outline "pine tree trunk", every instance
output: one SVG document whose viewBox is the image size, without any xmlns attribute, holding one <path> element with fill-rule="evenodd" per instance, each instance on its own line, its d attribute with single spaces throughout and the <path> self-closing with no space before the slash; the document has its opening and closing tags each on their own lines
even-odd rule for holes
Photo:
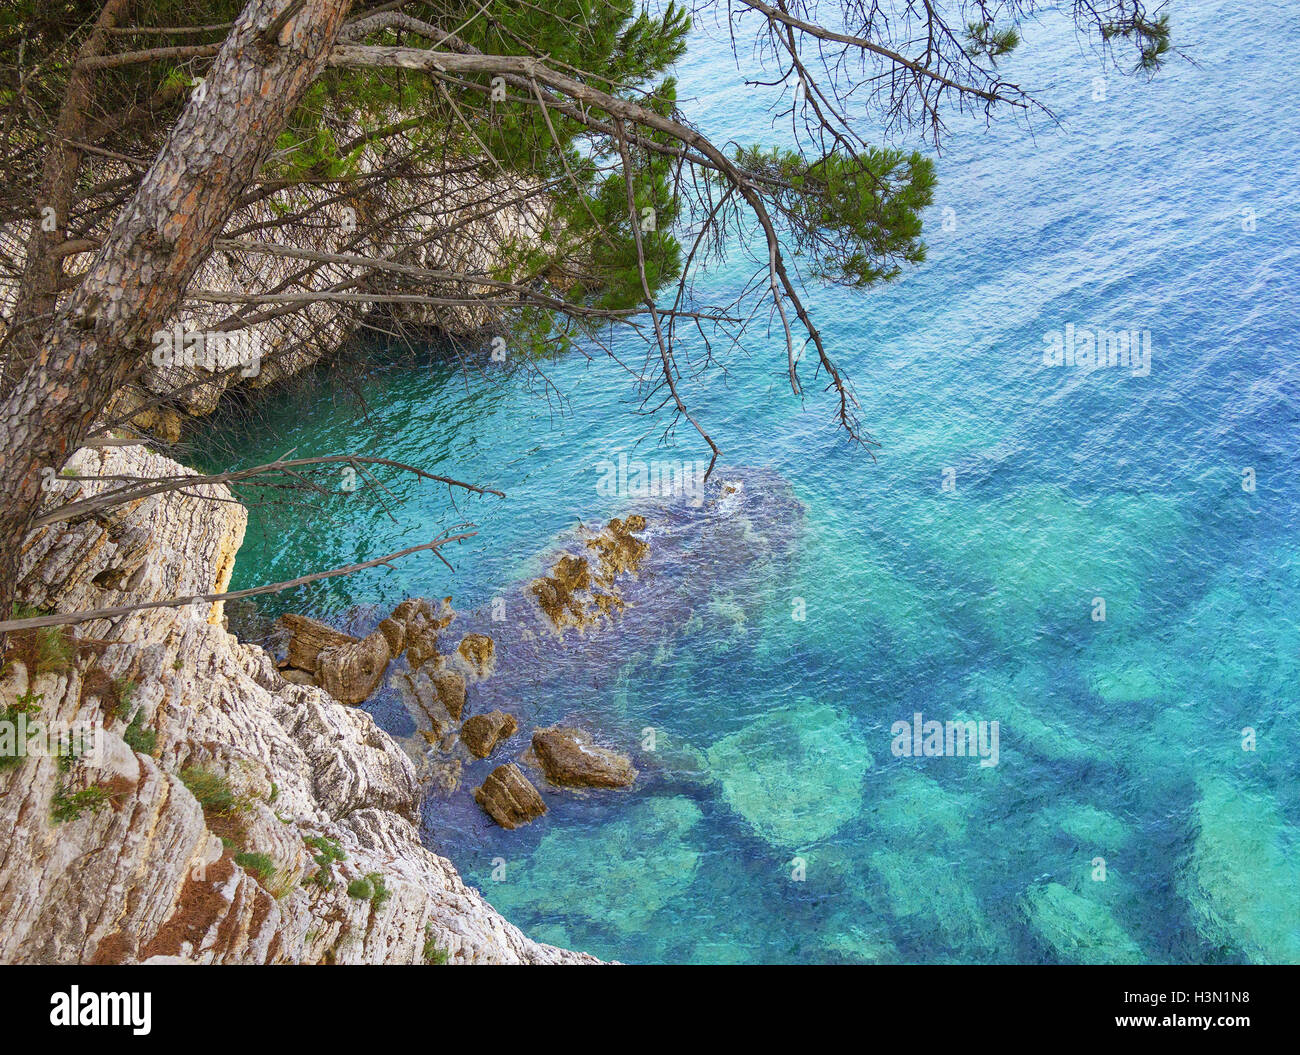
<svg viewBox="0 0 1300 1055">
<path fill-rule="evenodd" d="M 260 170 L 294 107 L 320 72 L 351 5 L 351 0 L 249 0 L 208 72 L 202 92 L 196 89 L 131 201 L 119 215 L 78 288 L 55 314 L 24 375 L 0 406 L 0 612 L 7 618 L 15 595 L 19 549 L 40 499 L 43 470 L 58 470 L 84 440 L 110 398 L 151 352 L 151 335 L 175 314 L 186 288 L 243 193 Z"/>
<path fill-rule="evenodd" d="M 9 326 L 3 376 L 0 380 L 0 399 L 9 394 L 31 362 L 43 338 L 41 322 L 55 314 L 60 283 L 64 273 L 62 257 L 55 252 L 66 237 L 66 227 L 74 199 L 75 186 L 83 155 L 76 143 L 85 139 L 84 133 L 94 110 L 94 71 L 73 65 L 52 139 L 45 154 L 42 178 L 36 205 L 41 214 L 50 209 L 55 217 L 54 230 L 48 230 L 42 214 L 33 222 L 27 243 L 22 276 L 12 317 L 27 324 Z M 130 0 L 108 0 L 76 56 L 77 63 L 103 54 L 111 40 L 106 30 L 118 24 L 130 6 Z"/>
</svg>

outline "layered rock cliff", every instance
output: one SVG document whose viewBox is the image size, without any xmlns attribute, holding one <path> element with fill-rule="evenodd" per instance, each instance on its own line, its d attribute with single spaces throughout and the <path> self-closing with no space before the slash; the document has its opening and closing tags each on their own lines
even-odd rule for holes
<svg viewBox="0 0 1300 1055">
<path fill-rule="evenodd" d="M 79 756 L 19 755 L 0 766 L 0 962 L 158 962 L 173 958 L 202 963 L 592 963 L 592 957 L 533 942 L 463 883 L 450 863 L 422 847 L 414 824 L 422 792 L 408 755 L 362 711 L 336 703 L 322 689 L 285 682 L 265 651 L 241 643 L 223 629 L 220 605 L 152 610 L 113 620 L 12 634 L 0 685 L 0 719 L 103 731 Z M 50 525 L 24 540 L 21 595 L 37 610 L 84 610 L 226 588 L 247 516 L 224 488 L 197 487 L 188 492 L 170 491 L 81 523 Z M 163 475 L 184 470 L 139 446 L 77 452 L 68 469 L 79 478 L 56 481 L 51 502 L 83 497 L 111 484 L 90 477 Z"/>
<path fill-rule="evenodd" d="M 120 390 L 107 418 L 129 419 L 132 426 L 175 442 L 187 417 L 210 414 L 228 389 L 258 389 L 290 377 L 335 352 L 359 330 L 366 315 L 382 316 L 385 330 L 410 325 L 462 336 L 475 333 L 497 320 L 488 304 L 474 302 L 491 289 L 482 282 L 500 276 L 514 245 L 535 245 L 550 221 L 548 208 L 540 200 L 504 201 L 506 190 L 494 181 L 436 170 L 407 172 L 401 180 L 374 178 L 387 162 L 381 152 L 367 148 L 357 159 L 358 175 L 348 196 L 310 185 L 277 192 L 238 209 L 169 326 L 158 332 L 137 383 Z M 0 223 L 0 336 L 10 323 L 31 225 L 28 220 Z M 395 304 L 386 295 L 401 280 L 414 284 L 409 292 L 438 295 Z M 71 253 L 64 266 L 74 275 L 88 266 L 92 253 Z M 108 186 L 126 170 L 107 162 L 96 173 Z M 449 275 L 430 291 L 425 273 Z M 255 321 L 233 324 L 237 311 L 253 314 Z M 340 139 L 350 139 L 357 130 L 340 128 Z"/>
</svg>

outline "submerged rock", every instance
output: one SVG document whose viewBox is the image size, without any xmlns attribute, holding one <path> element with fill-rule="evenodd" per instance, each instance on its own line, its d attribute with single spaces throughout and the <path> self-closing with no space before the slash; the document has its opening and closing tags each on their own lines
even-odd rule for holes
<svg viewBox="0 0 1300 1055">
<path fill-rule="evenodd" d="M 805 699 L 753 723 L 714 744 L 707 753 L 710 769 L 720 782 L 728 805 L 748 822 L 756 832 L 775 847 L 784 850 L 809 846 L 828 836 L 861 811 L 863 779 L 874 761 L 847 719 L 830 705 L 817 705 Z"/>
<path fill-rule="evenodd" d="M 1115 964 L 1138 964 L 1145 961 L 1141 949 L 1113 916 L 1110 909 L 1099 901 L 1081 895 L 1058 883 L 1049 883 L 1030 890 L 1023 901 L 1029 925 L 1041 940 L 1065 962 L 1092 965 Z"/>
<path fill-rule="evenodd" d="M 1117 817 L 1090 804 L 1069 805 L 1061 809 L 1059 816 L 1059 826 L 1061 830 L 1084 846 L 1100 851 L 1116 851 L 1132 837 L 1128 827 Z"/>
<path fill-rule="evenodd" d="M 864 813 L 870 817 L 872 828 L 890 845 L 906 843 L 928 847 L 957 843 L 966 836 L 968 820 L 975 811 L 975 804 L 970 796 L 943 785 L 913 768 L 902 768 L 890 773 L 886 788 L 874 790 L 871 802 L 864 807 Z"/>
<path fill-rule="evenodd" d="M 533 750 L 548 780 L 557 786 L 619 788 L 630 786 L 637 778 L 637 771 L 627 756 L 596 745 L 586 733 L 574 728 L 554 727 L 535 731 L 532 738 Z"/>
<path fill-rule="evenodd" d="M 1049 705 L 1047 692 L 1055 675 L 1045 668 L 1036 667 L 1011 673 L 980 673 L 968 679 L 969 687 L 979 695 L 981 712 L 1000 722 L 1003 755 L 1013 757 L 1022 752 L 1050 762 L 1081 766 L 1107 763 L 1115 758 L 1118 731 L 1105 737 L 1098 735 L 1096 729 L 1081 721 L 1065 707 Z"/>
<path fill-rule="evenodd" d="M 943 566 L 962 568 L 971 579 L 997 586 L 964 599 L 965 618 L 977 622 L 980 638 L 1009 647 L 1019 646 L 1061 618 L 1061 613 L 1074 611 L 1086 618 L 1091 597 L 1102 595 L 1110 611 L 1104 628 L 1109 635 L 1124 631 L 1153 606 L 1152 584 L 1160 582 L 1163 563 L 1177 555 L 1163 548 L 1186 534 L 1183 516 L 1172 497 L 1154 493 L 1082 498 L 1053 483 L 1017 488 L 1015 501 L 973 503 L 968 507 L 940 500 L 903 512 L 896 529 L 902 537 L 914 538 L 928 553 L 927 559 Z"/>
<path fill-rule="evenodd" d="M 548 811 L 539 793 L 514 763 L 506 763 L 493 770 L 481 786 L 474 793 L 475 800 L 502 828 L 513 829 L 529 823 Z"/>
<path fill-rule="evenodd" d="M 1011 941 L 1004 928 L 985 913 L 984 900 L 971 881 L 971 871 L 949 850 L 939 851 L 921 844 L 894 848 L 886 844 L 875 851 L 864 847 L 856 856 L 865 857 L 876 880 L 875 901 L 880 916 L 893 919 L 902 934 L 931 948 L 939 942 L 955 962 L 992 962 L 1008 959 Z"/>
<path fill-rule="evenodd" d="M 1295 828 L 1288 825 L 1270 796 L 1244 791 L 1221 777 L 1210 777 L 1201 782 L 1201 797 L 1194 811 L 1198 832 L 1182 886 L 1200 930 L 1211 944 L 1239 949 L 1253 964 L 1300 964 L 1300 841 Z"/>
<path fill-rule="evenodd" d="M 517 733 L 517 722 L 513 716 L 498 709 L 487 713 L 474 716 L 465 721 L 460 730 L 460 738 L 471 754 L 480 759 L 487 758 L 499 742 Z"/>
<path fill-rule="evenodd" d="M 878 922 L 872 920 L 873 926 L 864 925 L 863 921 L 849 914 L 836 919 L 821 932 L 819 946 L 836 959 L 855 964 L 890 964 L 899 962 L 899 952 Z"/>
<path fill-rule="evenodd" d="M 456 792 L 460 785 L 464 767 L 460 759 L 428 754 L 420 760 L 417 769 L 417 775 L 422 787 L 430 794 L 436 795 L 441 798 L 446 798 Z"/>
<path fill-rule="evenodd" d="M 506 905 L 512 896 L 525 897 L 535 885 L 546 891 L 547 914 L 584 917 L 630 933 L 644 930 L 659 909 L 692 886 L 702 852 L 693 839 L 703 815 L 698 805 L 687 797 L 651 798 L 632 807 L 624 817 L 593 830 L 555 830 L 544 835 L 531 857 L 520 881 L 502 884 L 496 900 Z"/>
<path fill-rule="evenodd" d="M 660 736 L 655 746 L 643 758 L 643 765 L 659 780 L 698 786 L 708 786 L 713 780 L 705 753 L 686 742 L 677 740 L 666 741 Z"/>
<path fill-rule="evenodd" d="M 392 679 L 408 713 L 414 722 L 417 730 L 429 744 L 449 749 L 452 745 L 457 724 L 440 700 L 437 689 L 428 672 L 423 669 L 414 673 L 402 672 Z"/>
</svg>

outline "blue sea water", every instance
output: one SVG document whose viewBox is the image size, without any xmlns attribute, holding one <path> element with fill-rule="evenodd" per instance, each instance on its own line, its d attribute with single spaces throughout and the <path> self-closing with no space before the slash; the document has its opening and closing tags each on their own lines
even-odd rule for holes
<svg viewBox="0 0 1300 1055">
<path fill-rule="evenodd" d="M 862 421 L 881 445 L 874 460 L 846 441 L 818 384 L 801 401 L 789 392 L 778 335 L 688 383 L 684 394 L 724 449 L 719 478 L 747 465 L 770 469 L 790 486 L 804 513 L 751 526 L 756 539 L 787 532 L 794 547 L 778 573 L 716 568 L 718 592 L 651 645 L 617 633 L 516 703 L 535 723 L 578 718 L 634 757 L 648 777 L 630 793 L 548 794 L 550 813 L 524 830 L 500 831 L 467 798 L 497 758 L 467 771 L 461 792 L 426 804 L 423 837 L 535 938 L 631 962 L 1300 962 L 1300 354 L 1300 116 L 1282 78 L 1300 63 L 1292 6 L 1199 1 L 1171 4 L 1176 40 L 1190 54 L 1148 82 L 1109 71 L 1055 15 L 1030 24 L 1005 76 L 1033 88 L 1059 121 L 981 123 L 953 116 L 926 225 L 929 258 L 897 283 L 860 294 L 811 285 L 807 298 L 832 354 L 855 383 Z M 661 441 L 665 419 L 644 417 L 629 375 L 599 354 L 546 364 L 546 383 L 463 370 L 440 355 L 366 376 L 364 411 L 351 401 L 276 395 L 253 426 L 219 414 L 199 459 L 254 464 L 294 447 L 301 456 L 363 449 L 504 490 L 507 499 L 466 499 L 402 478 L 391 482 L 394 520 L 339 494 L 324 519 L 255 506 L 232 589 L 378 556 L 472 519 L 480 534 L 451 554 L 455 575 L 426 555 L 274 602 L 330 618 L 358 618 L 417 593 L 476 609 L 540 571 L 542 556 L 587 524 L 621 513 L 625 503 L 598 492 L 599 463 L 620 453 L 663 460 L 708 457 L 688 425 Z M 680 70 L 680 93 L 715 140 L 772 140 L 766 95 L 746 87 L 721 29 L 705 22 Z M 1044 366 L 1045 336 L 1068 325 L 1150 332 L 1151 372 Z M 1000 723 L 1000 760 L 895 756 L 893 727 L 915 715 Z M 736 252 L 700 281 L 711 297 L 738 288 L 752 266 Z M 370 706 L 396 734 L 410 732 L 387 697 Z"/>
</svg>

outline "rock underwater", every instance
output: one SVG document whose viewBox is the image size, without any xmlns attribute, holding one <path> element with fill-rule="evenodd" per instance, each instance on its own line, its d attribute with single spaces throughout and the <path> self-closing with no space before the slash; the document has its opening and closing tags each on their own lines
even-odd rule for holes
<svg viewBox="0 0 1300 1055">
<path fill-rule="evenodd" d="M 1196 836 L 1191 857 L 1184 870 L 1181 885 L 1200 930 L 1213 945 L 1240 949 L 1249 962 L 1263 964 L 1300 964 L 1300 833 L 1285 823 L 1276 801 L 1262 791 L 1249 791 L 1220 776 L 1204 776 L 1200 781 L 1200 798 L 1195 809 Z"/>
<path fill-rule="evenodd" d="M 708 758 L 675 729 L 658 730 L 650 745 L 643 744 L 644 723 L 622 710 L 611 687 L 625 663 L 650 661 L 682 642 L 707 639 L 712 649 L 738 648 L 764 612 L 764 591 L 791 574 L 804 511 L 788 482 L 767 470 L 720 472 L 697 505 L 684 500 L 638 503 L 600 528 L 579 527 L 538 563 L 546 572 L 514 583 L 479 611 L 455 612 L 447 602 L 435 613 L 419 599 L 405 601 L 369 635 L 338 642 L 297 617 L 288 623 L 323 638 L 319 656 L 383 640 L 388 674 L 366 704 L 402 741 L 428 794 L 423 808 L 426 837 L 435 846 L 450 832 L 474 833 L 493 823 L 509 830 L 567 815 L 583 796 L 592 801 L 620 788 L 634 800 L 608 809 L 640 817 L 637 804 L 647 793 L 673 816 L 700 815 L 689 795 L 714 794 L 709 785 L 722 779 L 725 799 L 761 831 L 785 843 L 793 825 L 820 838 L 829 816 L 855 794 L 853 776 L 838 766 L 822 767 L 832 783 L 816 785 L 829 804 L 825 816 L 804 807 L 777 776 L 790 760 L 756 745 L 747 758 L 729 759 L 723 747 Z M 792 724 L 790 742 L 803 753 L 848 750 L 859 784 L 865 756 L 848 730 L 828 719 L 807 744 Z M 290 641 L 289 660 L 295 669 L 318 670 L 325 664 L 302 643 Z M 662 798 L 664 788 L 687 789 L 687 797 Z M 368 672 L 346 696 L 369 690 Z M 748 781 L 742 770 L 746 762 L 758 768 Z M 694 850 L 683 846 L 682 860 L 694 860 Z"/>
<path fill-rule="evenodd" d="M 548 912 L 584 917 L 623 931 L 635 932 L 646 928 L 656 910 L 691 885 L 703 851 L 692 836 L 698 833 L 704 815 L 690 799 L 652 797 L 632 805 L 622 817 L 602 827 L 562 839 L 554 833 L 545 834 L 517 879 L 500 894 L 508 912 L 510 897 L 530 888 L 529 876 L 535 874 L 549 892 Z M 638 845 L 653 847 L 652 853 L 628 848 Z"/>
<path fill-rule="evenodd" d="M 1146 962 L 1141 949 L 1114 917 L 1106 906 L 1094 898 L 1084 897 L 1056 881 L 1032 888 L 1025 896 L 1024 905 L 1030 927 L 1047 946 L 1066 963 L 1103 965 L 1108 964 L 1140 964 Z"/>
<path fill-rule="evenodd" d="M 377 697 L 400 698 L 417 731 L 405 741 L 427 775 L 441 773 L 452 760 L 464 769 L 459 785 L 482 785 L 490 768 L 470 746 L 481 730 L 475 717 L 496 712 L 511 716 L 532 741 L 532 750 L 511 755 L 535 769 L 540 793 L 553 809 L 563 808 L 555 797 L 641 785 L 639 770 L 652 780 L 698 785 L 707 778 L 702 757 L 674 733 L 663 732 L 672 749 L 661 758 L 641 745 L 643 725 L 620 711 L 607 688 L 625 661 L 650 655 L 714 622 L 721 635 L 735 635 L 734 613 L 717 614 L 716 594 L 731 593 L 751 623 L 761 614 L 761 585 L 788 573 L 804 513 L 788 482 L 768 470 L 745 470 L 720 474 L 697 507 L 685 501 L 641 502 L 600 529 L 582 527 L 560 540 L 560 549 L 540 562 L 546 573 L 511 585 L 481 610 L 456 613 L 449 629 L 462 643 L 455 652 L 466 681 L 457 687 L 457 707 L 448 706 L 434 690 L 428 665 L 413 674 L 396 665 Z M 462 811 L 469 795 L 432 796 L 425 809 L 428 830 L 471 830 L 475 822 Z M 494 748 L 494 763 L 509 745 L 504 740 Z M 433 778 L 443 792 L 452 782 Z"/>
<path fill-rule="evenodd" d="M 863 779 L 874 762 L 866 746 L 854 732 L 848 719 L 830 706 L 795 700 L 788 708 L 758 720 L 716 743 L 707 750 L 708 767 L 721 783 L 725 800 L 758 834 L 779 850 L 795 850 L 810 846 L 828 836 L 861 810 Z"/>
</svg>

